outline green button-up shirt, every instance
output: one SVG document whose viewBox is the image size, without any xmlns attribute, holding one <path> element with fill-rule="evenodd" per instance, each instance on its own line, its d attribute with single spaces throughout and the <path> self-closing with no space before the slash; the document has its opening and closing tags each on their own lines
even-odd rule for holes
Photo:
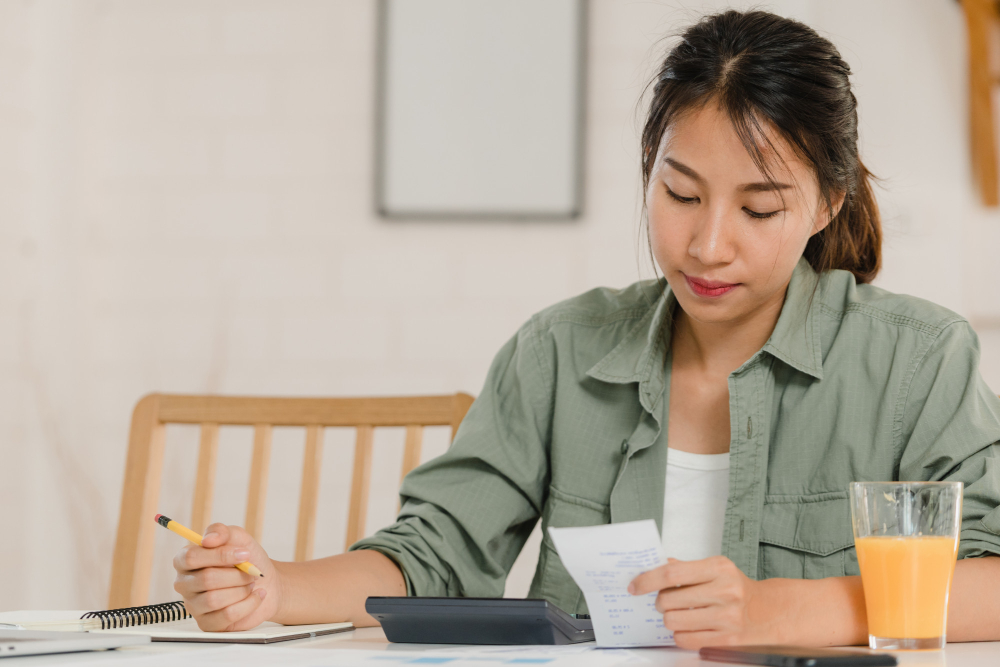
<svg viewBox="0 0 1000 667">
<path fill-rule="evenodd" d="M 803 259 L 795 269 L 777 325 L 765 346 L 730 376 L 730 473 L 721 552 L 751 578 L 813 578 L 858 574 L 847 493 L 850 481 L 899 480 L 948 480 L 965 482 L 959 558 L 1000 553 L 1000 401 L 979 376 L 979 340 L 963 317 L 928 302 L 856 283 L 850 272 L 830 271 L 818 276 Z M 529 596 L 546 598 L 568 612 L 585 613 L 587 605 L 551 543 L 546 528 L 653 519 L 662 526 L 666 466 L 672 317 L 677 301 L 663 281 L 649 281 L 620 290 L 596 289 L 536 314 L 496 355 L 480 397 L 473 403 L 448 452 L 408 474 L 401 489 L 403 505 L 397 522 L 351 548 L 377 549 L 399 563 L 411 595 L 501 597 L 507 573 L 540 517 L 544 538 Z"/>
</svg>

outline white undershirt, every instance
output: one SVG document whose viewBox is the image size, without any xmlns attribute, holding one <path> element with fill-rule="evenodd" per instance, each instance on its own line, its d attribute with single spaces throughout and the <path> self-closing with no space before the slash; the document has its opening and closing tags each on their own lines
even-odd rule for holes
<svg viewBox="0 0 1000 667">
<path fill-rule="evenodd" d="M 709 455 L 691 453 L 669 448 L 667 458 L 662 537 L 665 556 L 682 560 L 697 560 L 721 554 L 723 527 L 729 487 L 729 453 Z"/>
</svg>

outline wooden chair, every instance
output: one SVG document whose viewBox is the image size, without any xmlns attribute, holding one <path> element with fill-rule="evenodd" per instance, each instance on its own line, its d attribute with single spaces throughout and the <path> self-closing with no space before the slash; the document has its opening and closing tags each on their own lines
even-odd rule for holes
<svg viewBox="0 0 1000 667">
<path fill-rule="evenodd" d="M 356 438 L 347 532 L 348 546 L 363 537 L 369 493 L 374 426 L 406 426 L 402 477 L 419 464 L 424 426 L 450 425 L 452 438 L 474 399 L 469 394 L 459 393 L 443 396 L 372 398 L 279 398 L 151 394 L 140 399 L 133 412 L 116 544 L 113 559 L 109 604 L 113 608 L 147 604 L 156 529 L 153 518 L 157 511 L 165 442 L 165 424 L 201 424 L 201 434 L 192 515 L 189 526 L 200 534 L 210 521 L 220 425 L 247 425 L 255 427 L 245 528 L 259 540 L 263 522 L 273 426 L 297 426 L 306 428 L 306 441 L 298 520 L 295 560 L 311 559 L 314 541 L 324 427 L 356 427 Z"/>
</svg>

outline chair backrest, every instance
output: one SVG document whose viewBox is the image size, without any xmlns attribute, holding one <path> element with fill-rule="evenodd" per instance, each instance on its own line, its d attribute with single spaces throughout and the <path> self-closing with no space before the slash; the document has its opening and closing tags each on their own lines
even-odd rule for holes
<svg viewBox="0 0 1000 667">
<path fill-rule="evenodd" d="M 259 540 L 263 522 L 273 426 L 295 426 L 307 428 L 295 552 L 295 560 L 311 559 L 314 541 L 324 427 L 355 427 L 356 437 L 346 544 L 351 544 L 363 537 L 370 485 L 374 428 L 381 426 L 406 426 L 402 478 L 419 463 L 424 426 L 451 426 L 452 439 L 474 398 L 464 393 L 442 396 L 358 398 L 279 398 L 150 394 L 140 399 L 133 412 L 116 543 L 113 560 L 109 604 L 113 608 L 147 604 L 155 538 L 154 517 L 159 496 L 167 423 L 202 425 L 190 528 L 200 533 L 208 525 L 211 512 L 220 426 L 241 425 L 255 427 L 245 528 Z"/>
</svg>

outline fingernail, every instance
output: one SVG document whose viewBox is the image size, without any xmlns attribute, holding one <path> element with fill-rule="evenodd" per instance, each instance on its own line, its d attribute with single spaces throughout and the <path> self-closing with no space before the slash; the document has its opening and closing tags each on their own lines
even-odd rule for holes
<svg viewBox="0 0 1000 667">
<path fill-rule="evenodd" d="M 256 582 L 252 582 L 249 586 L 250 588 L 250 592 L 253 592 L 256 586 Z"/>
<path fill-rule="evenodd" d="M 634 595 L 635 593 L 635 585 L 634 583 L 630 583 L 627 589 L 628 593 Z"/>
<path fill-rule="evenodd" d="M 249 550 L 240 549 L 233 552 L 233 557 L 238 559 L 242 562 L 249 558 Z"/>
<path fill-rule="evenodd" d="M 219 534 L 215 532 L 211 532 L 206 534 L 203 537 L 203 541 L 210 538 L 217 538 Z"/>
<path fill-rule="evenodd" d="M 262 600 L 266 597 L 267 593 L 267 589 L 263 588 L 260 588 L 255 591 L 261 600 Z"/>
</svg>

